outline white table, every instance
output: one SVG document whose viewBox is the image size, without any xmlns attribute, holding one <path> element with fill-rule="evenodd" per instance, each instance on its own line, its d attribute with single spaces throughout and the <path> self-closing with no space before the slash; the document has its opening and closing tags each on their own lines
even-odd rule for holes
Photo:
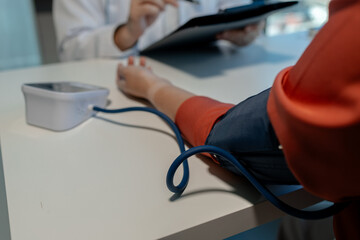
<svg viewBox="0 0 360 240">
<path fill-rule="evenodd" d="M 275 219 L 283 215 L 263 198 L 245 179 L 233 175 L 215 165 L 211 161 L 194 157 L 189 160 L 191 175 L 189 185 L 180 199 L 171 201 L 173 194 L 166 188 L 165 179 L 168 168 L 179 152 L 171 131 L 167 125 L 155 116 L 141 112 L 112 115 L 101 114 L 66 132 L 54 132 L 26 125 L 24 101 L 20 88 L 24 82 L 78 81 L 110 88 L 110 108 L 117 108 L 144 105 L 128 98 L 117 90 L 114 82 L 117 60 L 94 60 L 90 61 L 57 64 L 0 73 L 0 114 L 1 148 L 4 178 L 0 174 L 0 219 L 7 224 L 2 224 L 3 234 L 2 239 L 8 239 L 10 231 L 12 240 L 99 239 L 218 239 L 225 238 Z M 199 94 L 211 96 L 222 101 L 236 103 L 270 86 L 278 71 L 295 62 L 310 40 L 303 33 L 279 37 L 258 39 L 252 46 L 239 49 L 224 46 L 219 49 L 202 50 L 197 53 L 160 54 L 148 60 L 154 71 L 179 86 Z M 297 187 L 275 187 L 277 193 L 290 192 L 283 195 L 287 202 L 298 207 L 305 207 L 320 201 Z M 6 205 L 4 187 L 6 187 Z"/>
</svg>

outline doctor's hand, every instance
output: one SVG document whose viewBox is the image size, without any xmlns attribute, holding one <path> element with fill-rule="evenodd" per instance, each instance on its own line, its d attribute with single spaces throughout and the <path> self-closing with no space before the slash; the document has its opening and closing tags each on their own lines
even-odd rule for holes
<svg viewBox="0 0 360 240">
<path fill-rule="evenodd" d="M 150 67 L 146 66 L 146 61 L 144 57 L 140 57 L 138 65 L 135 65 L 135 61 L 134 57 L 128 57 L 128 66 L 124 66 L 124 65 L 120 63 L 117 69 L 116 82 L 119 89 L 125 93 L 132 96 L 145 99 L 151 102 L 153 96 L 157 90 L 172 83 L 154 74 Z"/>
<path fill-rule="evenodd" d="M 122 25 L 115 31 L 114 36 L 114 41 L 120 50 L 125 50 L 133 46 L 141 35 L 145 32 L 146 28 L 150 26 L 157 18 L 161 12 L 165 10 L 166 5 L 169 4 L 175 7 L 179 7 L 178 6 L 177 0 L 131 0 L 130 7 L 130 12 L 127 24 Z"/>
<path fill-rule="evenodd" d="M 255 40 L 260 34 L 264 28 L 266 22 L 262 21 L 261 22 L 253 24 L 248 25 L 241 29 L 237 29 L 229 30 L 222 32 L 215 37 L 219 40 L 226 40 L 236 45 L 241 46 L 245 46 L 249 44 Z"/>
</svg>

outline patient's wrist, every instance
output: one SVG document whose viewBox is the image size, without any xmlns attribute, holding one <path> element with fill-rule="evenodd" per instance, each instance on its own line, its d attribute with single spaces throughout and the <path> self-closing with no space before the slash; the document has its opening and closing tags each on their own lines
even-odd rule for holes
<svg viewBox="0 0 360 240">
<path fill-rule="evenodd" d="M 150 102 L 154 102 L 156 95 L 159 91 L 165 87 L 172 86 L 172 84 L 168 81 L 164 79 L 160 78 L 158 80 L 154 81 L 148 89 L 147 94 L 146 92 L 146 97 Z"/>
</svg>

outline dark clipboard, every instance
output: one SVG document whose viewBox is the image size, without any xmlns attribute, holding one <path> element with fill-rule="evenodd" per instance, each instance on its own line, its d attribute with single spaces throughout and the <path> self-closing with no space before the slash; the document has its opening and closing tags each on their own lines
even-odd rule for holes
<svg viewBox="0 0 360 240">
<path fill-rule="evenodd" d="M 216 34 L 229 29 L 237 29 L 264 19 L 276 11 L 292 6 L 298 3 L 298 1 L 270 2 L 257 1 L 248 5 L 221 10 L 216 14 L 197 17 L 190 20 L 169 35 L 141 51 L 141 53 L 153 52 L 154 50 L 175 48 L 180 46 L 183 47 L 211 42 L 216 40 L 215 38 Z"/>
</svg>

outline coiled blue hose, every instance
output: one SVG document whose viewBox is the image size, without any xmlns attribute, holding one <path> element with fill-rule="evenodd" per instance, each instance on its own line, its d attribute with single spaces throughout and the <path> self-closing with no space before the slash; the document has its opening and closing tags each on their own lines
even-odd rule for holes
<svg viewBox="0 0 360 240">
<path fill-rule="evenodd" d="M 204 153 L 209 153 L 218 155 L 223 157 L 230 161 L 250 182 L 265 198 L 282 211 L 292 216 L 304 219 L 319 219 L 329 217 L 339 212 L 347 206 L 347 203 L 337 203 L 323 209 L 312 211 L 308 211 L 297 209 L 285 203 L 278 198 L 262 184 L 261 184 L 251 172 L 232 155 L 228 152 L 218 147 L 214 146 L 206 145 L 194 147 L 186 151 L 185 148 L 184 143 L 179 130 L 173 121 L 165 114 L 153 108 L 141 107 L 133 107 L 118 109 L 106 109 L 95 106 L 92 107 L 94 111 L 106 113 L 121 113 L 133 111 L 142 111 L 154 114 L 158 116 L 168 123 L 168 124 L 172 129 L 175 134 L 181 153 L 172 163 L 168 171 L 166 179 L 167 186 L 170 191 L 178 194 L 184 192 L 189 180 L 189 168 L 187 159 L 195 154 Z M 173 182 L 174 176 L 178 168 L 182 164 L 183 166 L 183 176 L 181 181 L 176 187 Z"/>
</svg>

